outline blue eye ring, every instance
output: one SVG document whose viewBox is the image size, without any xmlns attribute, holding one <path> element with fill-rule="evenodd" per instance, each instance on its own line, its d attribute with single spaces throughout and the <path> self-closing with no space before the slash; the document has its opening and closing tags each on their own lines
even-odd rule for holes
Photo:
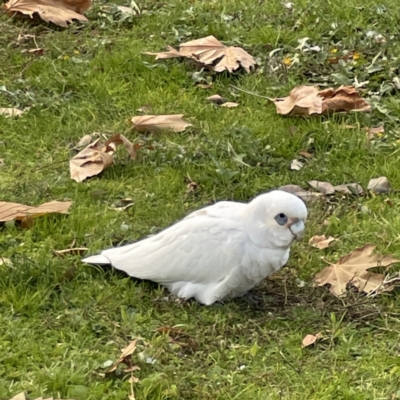
<svg viewBox="0 0 400 400">
<path fill-rule="evenodd" d="M 283 226 L 288 222 L 288 218 L 284 213 L 280 213 L 274 217 L 277 223 L 281 226 Z"/>
</svg>

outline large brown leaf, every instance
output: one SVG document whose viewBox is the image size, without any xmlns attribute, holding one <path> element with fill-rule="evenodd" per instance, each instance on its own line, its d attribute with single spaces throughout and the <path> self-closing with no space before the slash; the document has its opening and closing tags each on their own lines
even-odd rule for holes
<svg viewBox="0 0 400 400">
<path fill-rule="evenodd" d="M 183 120 L 183 114 L 173 114 L 171 115 L 147 115 L 137 116 L 133 117 L 130 121 L 133 125 L 133 129 L 143 132 L 157 132 L 165 130 L 171 130 L 177 132 L 183 131 L 188 127 L 193 125 Z"/>
<path fill-rule="evenodd" d="M 0 222 L 5 222 L 14 220 L 19 221 L 23 221 L 29 219 L 38 217 L 46 214 L 53 213 L 58 213 L 67 214 L 72 203 L 71 201 L 62 202 L 58 201 L 52 201 L 41 205 L 36 207 L 16 203 L 0 201 Z"/>
<path fill-rule="evenodd" d="M 31 19 L 36 12 L 45 22 L 52 22 L 57 25 L 64 27 L 68 27 L 68 24 L 74 20 L 87 21 L 86 17 L 82 15 L 82 14 L 91 7 L 91 0 L 11 0 L 2 6 L 9 14 L 20 13 L 31 17 Z"/>
<path fill-rule="evenodd" d="M 287 97 L 272 99 L 275 104 L 278 114 L 290 116 L 309 116 L 314 115 L 329 114 L 333 112 L 346 112 L 351 111 L 370 112 L 371 108 L 367 101 L 362 98 L 353 86 L 343 86 L 336 89 L 331 88 L 320 91 L 316 86 L 299 86 L 294 88 Z"/>
<path fill-rule="evenodd" d="M 77 182 L 81 182 L 89 177 L 97 175 L 107 167 L 113 163 L 113 156 L 118 145 L 123 144 L 130 155 L 131 159 L 135 159 L 137 155 L 135 145 L 129 141 L 126 137 L 121 134 L 116 134 L 109 139 L 103 144 L 101 143 L 99 138 L 90 144 L 70 160 L 70 177 Z"/>
<path fill-rule="evenodd" d="M 368 293 L 375 290 L 382 285 L 384 279 L 384 275 L 367 271 L 371 268 L 379 266 L 387 267 L 400 261 L 391 255 L 384 256 L 372 255 L 376 246 L 371 244 L 366 245 L 357 249 L 345 256 L 341 257 L 337 263 L 330 265 L 326 267 L 314 277 L 314 281 L 317 286 L 330 285 L 330 292 L 338 297 L 345 294 L 348 283 L 362 292 Z"/>
<path fill-rule="evenodd" d="M 184 57 L 193 59 L 205 65 L 213 65 L 214 71 L 221 72 L 225 70 L 230 72 L 234 71 L 241 67 L 243 67 L 248 73 L 257 64 L 252 56 L 240 47 L 228 47 L 224 45 L 212 35 L 206 37 L 181 44 L 179 51 L 169 46 L 167 52 L 154 53 L 148 52 L 143 54 L 152 55 L 156 55 L 156 59 L 165 59 L 179 57 Z"/>
</svg>

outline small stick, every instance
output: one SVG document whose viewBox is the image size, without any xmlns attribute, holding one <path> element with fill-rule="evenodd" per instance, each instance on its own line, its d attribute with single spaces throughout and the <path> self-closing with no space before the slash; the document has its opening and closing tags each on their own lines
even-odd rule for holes
<svg viewBox="0 0 400 400">
<path fill-rule="evenodd" d="M 251 95 L 261 98 L 266 99 L 272 101 L 274 100 L 270 98 L 269 97 L 260 95 L 256 93 L 245 90 L 231 84 L 230 87 L 234 88 L 235 89 L 245 93 Z"/>
</svg>

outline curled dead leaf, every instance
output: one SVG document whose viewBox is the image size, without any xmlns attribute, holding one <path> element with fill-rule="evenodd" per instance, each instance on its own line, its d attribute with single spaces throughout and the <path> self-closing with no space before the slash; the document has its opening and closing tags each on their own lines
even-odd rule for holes
<svg viewBox="0 0 400 400">
<path fill-rule="evenodd" d="M 214 71 L 221 72 L 225 70 L 232 72 L 242 67 L 248 72 L 257 64 L 252 56 L 240 47 L 228 47 L 224 45 L 213 36 L 211 35 L 206 37 L 181 44 L 179 51 L 169 46 L 167 52 L 153 53 L 149 52 L 143 53 L 147 55 L 155 55 L 156 59 L 165 59 L 179 57 L 184 57 L 193 59 L 205 65 L 213 65 Z"/>
<path fill-rule="evenodd" d="M 335 192 L 338 192 L 343 194 L 347 194 L 360 195 L 364 194 L 364 191 L 362 187 L 357 183 L 348 183 L 350 184 L 345 184 L 334 186 Z"/>
<path fill-rule="evenodd" d="M 294 88 L 287 97 L 281 98 L 271 99 L 275 104 L 278 114 L 292 116 L 309 116 L 313 115 L 328 114 L 334 112 L 346 112 L 350 111 L 371 112 L 371 107 L 365 99 L 361 98 L 356 89 L 352 86 L 342 86 L 337 89 L 330 88 L 320 91 L 314 86 L 307 86 L 303 85 Z"/>
<path fill-rule="evenodd" d="M 371 179 L 368 185 L 367 189 L 379 194 L 388 193 L 391 187 L 387 177 L 383 176 L 377 178 Z"/>
<path fill-rule="evenodd" d="M 213 102 L 214 103 L 220 105 L 226 102 L 226 99 L 221 96 L 217 94 L 213 95 L 212 95 L 208 97 L 207 96 L 207 101 Z"/>
<path fill-rule="evenodd" d="M 297 185 L 285 185 L 278 188 L 280 190 L 282 190 L 295 195 L 300 198 L 305 202 L 309 202 L 310 201 L 319 199 L 322 197 L 322 193 L 317 193 L 304 190 L 304 189 Z"/>
<path fill-rule="evenodd" d="M 313 188 L 322 193 L 326 195 L 330 195 L 335 193 L 335 189 L 333 185 L 331 183 L 327 182 L 312 180 L 313 181 L 308 181 L 308 184 Z"/>
<path fill-rule="evenodd" d="M 140 367 L 136 366 L 137 365 L 132 364 L 131 356 L 134 352 L 136 349 L 137 340 L 133 340 L 133 341 L 129 343 L 129 345 L 122 350 L 119 359 L 106 370 L 106 374 L 114 372 L 118 367 L 121 363 L 122 363 L 126 364 L 129 370 L 124 372 L 131 372 L 135 370 L 140 370 Z"/>
<path fill-rule="evenodd" d="M 123 144 L 130 155 L 130 159 L 136 159 L 137 155 L 135 145 L 128 140 L 124 135 L 120 134 L 114 135 L 103 144 L 97 139 L 73 157 L 70 161 L 70 177 L 77 182 L 81 182 L 89 177 L 97 175 L 107 167 L 113 163 L 113 156 L 118 145 Z"/>
<path fill-rule="evenodd" d="M 388 267 L 400 261 L 391 255 L 381 256 L 371 254 L 377 246 L 370 244 L 366 245 L 353 251 L 345 256 L 341 257 L 337 263 L 333 263 L 326 267 L 314 277 L 314 283 L 318 286 L 330 285 L 329 291 L 336 296 L 341 296 L 346 293 L 347 285 L 351 285 L 359 290 L 357 291 L 368 293 L 372 291 L 376 291 L 383 283 L 384 279 L 384 275 L 367 271 L 371 268 L 379 266 L 384 267 Z"/>
<path fill-rule="evenodd" d="M 321 337 L 322 336 L 321 333 L 317 333 L 316 335 L 309 334 L 304 337 L 302 341 L 302 348 L 307 347 L 316 343 Z"/>
<path fill-rule="evenodd" d="M 86 22 L 87 18 L 82 14 L 91 7 L 91 0 L 11 0 L 2 6 L 8 14 L 12 15 L 16 13 L 19 13 L 30 16 L 32 19 L 34 14 L 38 14 L 44 21 L 53 23 L 63 27 L 68 27 L 68 24 L 74 20 L 78 20 Z"/>
<path fill-rule="evenodd" d="M 133 129 L 143 132 L 157 132 L 165 130 L 171 130 L 175 132 L 179 132 L 183 131 L 188 127 L 193 125 L 183 120 L 183 114 L 173 114 L 171 115 L 149 115 L 137 116 L 133 117 L 130 121 L 133 125 Z"/>
<path fill-rule="evenodd" d="M 232 108 L 237 108 L 235 107 L 239 106 L 239 104 L 235 102 L 227 102 L 222 104 L 221 103 L 221 107 Z"/>
<path fill-rule="evenodd" d="M 13 221 L 11 220 L 20 221 L 31 220 L 31 219 L 47 214 L 54 213 L 58 213 L 67 214 L 72 203 L 71 201 L 62 202 L 58 201 L 54 201 L 48 202 L 36 207 L 32 206 L 29 206 L 17 203 L 7 202 L 0 201 L 0 222 Z"/>
<path fill-rule="evenodd" d="M 316 235 L 311 238 L 310 237 L 309 243 L 311 246 L 320 249 L 324 249 L 329 247 L 330 243 L 331 243 L 336 239 L 331 236 L 327 237 L 326 235 Z"/>
</svg>

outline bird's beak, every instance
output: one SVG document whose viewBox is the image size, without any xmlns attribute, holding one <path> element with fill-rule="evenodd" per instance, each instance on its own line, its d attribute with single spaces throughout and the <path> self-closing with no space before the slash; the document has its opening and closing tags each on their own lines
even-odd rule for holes
<svg viewBox="0 0 400 400">
<path fill-rule="evenodd" d="M 298 240 L 302 238 L 304 234 L 305 224 L 304 226 L 304 221 L 297 218 L 289 218 L 289 219 L 286 225 L 296 240 Z"/>
</svg>

